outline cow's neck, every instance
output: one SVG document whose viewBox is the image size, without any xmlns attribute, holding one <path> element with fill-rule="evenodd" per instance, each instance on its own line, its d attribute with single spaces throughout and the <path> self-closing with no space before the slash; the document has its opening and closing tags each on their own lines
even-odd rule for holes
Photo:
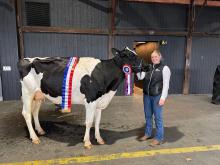
<svg viewBox="0 0 220 165">
<path fill-rule="evenodd" d="M 112 69 L 115 70 L 114 75 L 111 76 L 113 76 L 115 81 L 111 82 L 113 83 L 112 88 L 113 90 L 117 90 L 117 89 L 119 86 L 123 81 L 125 77 L 123 70 L 123 66 L 124 64 L 121 58 L 117 56 L 114 57 L 114 58 L 109 61 L 113 62 L 113 64 Z"/>
<path fill-rule="evenodd" d="M 124 64 L 122 59 L 120 57 L 116 56 L 113 58 L 113 60 L 114 62 L 117 67 L 121 69 L 122 72 L 123 66 Z"/>
</svg>

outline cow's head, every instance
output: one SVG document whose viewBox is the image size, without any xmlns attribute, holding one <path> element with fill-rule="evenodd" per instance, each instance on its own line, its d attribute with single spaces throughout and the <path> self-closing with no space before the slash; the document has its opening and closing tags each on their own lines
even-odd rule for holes
<svg viewBox="0 0 220 165">
<path fill-rule="evenodd" d="M 135 72 L 139 72 L 142 66 L 142 58 L 141 58 L 137 55 L 135 51 L 131 50 L 127 47 L 126 47 L 122 50 L 118 50 L 114 48 L 112 48 L 112 52 L 114 56 L 115 55 L 116 60 L 123 65 L 124 64 L 128 64 L 132 66 L 132 70 Z"/>
</svg>

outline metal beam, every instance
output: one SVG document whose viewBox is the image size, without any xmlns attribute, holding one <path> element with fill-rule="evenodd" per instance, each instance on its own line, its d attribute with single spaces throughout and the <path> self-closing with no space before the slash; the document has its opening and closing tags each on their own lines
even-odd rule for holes
<svg viewBox="0 0 220 165">
<path fill-rule="evenodd" d="M 19 59 L 23 59 L 24 57 L 24 42 L 23 33 L 21 27 L 22 27 L 21 14 L 22 16 L 21 12 L 22 14 L 21 9 L 21 0 L 16 0 L 14 1 L 16 13 L 16 26 L 17 34 L 18 50 L 18 57 Z"/>
<path fill-rule="evenodd" d="M 220 33 L 216 33 L 204 32 L 192 32 L 192 36 L 195 37 L 215 37 L 219 38 L 220 37 Z"/>
<path fill-rule="evenodd" d="M 125 1 L 131 2 L 135 2 L 150 3 L 157 3 L 172 4 L 179 4 L 186 5 L 190 5 L 190 0 L 127 0 Z M 216 0 L 211 0 L 213 1 L 208 0 L 210 1 L 207 1 L 207 6 L 211 6 L 220 7 L 220 1 Z M 195 5 L 203 5 L 204 1 L 205 0 L 196 0 L 195 3 Z"/>
<path fill-rule="evenodd" d="M 188 34 L 186 38 L 186 42 L 185 55 L 185 68 L 184 73 L 183 90 L 183 94 L 189 94 L 190 75 L 190 64 L 191 60 L 192 44 L 192 33 L 194 29 L 194 25 L 195 15 L 192 14 L 194 13 L 193 11 L 195 6 L 194 5 L 195 0 L 191 0 L 190 3 L 188 13 Z"/>
<path fill-rule="evenodd" d="M 111 50 L 114 44 L 114 35 L 116 27 L 115 28 L 115 24 L 116 8 L 117 4 L 116 0 L 111 0 L 111 11 L 109 15 L 109 29 L 108 44 L 108 57 L 109 59 L 112 58 L 112 54 Z"/>
<path fill-rule="evenodd" d="M 189 2 L 189 0 L 127 0 L 125 1 L 131 2 L 135 2 L 150 3 L 160 3 L 175 4 L 188 4 Z"/>
<path fill-rule="evenodd" d="M 112 0 L 111 9 L 112 7 L 111 20 L 111 26 L 110 33 L 113 34 L 114 34 L 115 28 L 116 30 L 115 24 L 116 10 L 117 3 L 116 0 Z"/>
<path fill-rule="evenodd" d="M 86 29 L 78 28 L 80 29 L 74 28 L 57 27 L 52 27 L 36 26 L 24 26 L 21 28 L 22 32 L 31 32 L 35 33 L 33 32 L 44 33 L 67 33 L 84 34 L 105 34 L 105 35 L 109 34 L 109 30 L 105 29 Z"/>
<path fill-rule="evenodd" d="M 131 29 L 121 28 L 120 29 L 116 29 L 115 31 L 115 35 L 155 35 L 170 36 L 186 36 L 187 34 L 187 32 L 175 31 L 166 31 L 168 32 L 164 31 L 161 31 L 147 30 L 142 29 L 144 30 Z"/>
<path fill-rule="evenodd" d="M 178 36 L 183 37 L 188 35 L 188 32 L 186 31 L 164 31 L 144 30 L 140 30 L 128 28 L 124 28 L 116 29 L 117 28 L 110 26 L 113 28 L 107 29 L 80 29 L 72 28 L 54 27 L 50 27 L 30 26 L 24 26 L 20 28 L 20 29 L 22 33 L 58 33 L 81 34 L 85 34 L 104 35 L 132 35 L 152 35 L 171 36 Z M 192 32 L 192 36 L 201 37 L 220 37 L 220 33 L 200 32 Z"/>
</svg>

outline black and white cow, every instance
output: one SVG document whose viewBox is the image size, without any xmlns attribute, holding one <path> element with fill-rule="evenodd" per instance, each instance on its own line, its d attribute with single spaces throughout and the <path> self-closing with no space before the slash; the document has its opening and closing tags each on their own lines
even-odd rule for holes
<svg viewBox="0 0 220 165">
<path fill-rule="evenodd" d="M 95 137 L 100 145 L 105 143 L 101 136 L 100 137 L 99 127 L 101 116 L 101 111 L 106 108 L 115 94 L 118 87 L 125 77 L 122 68 L 124 64 L 131 64 L 133 72 L 137 72 L 142 62 L 141 58 L 133 51 L 126 47 L 126 48 L 120 51 L 113 48 L 112 51 L 114 55 L 114 58 L 108 60 L 104 60 L 88 57 L 82 57 L 78 59 L 78 63 L 75 68 L 72 83 L 72 104 L 81 104 L 85 105 L 86 113 L 86 129 L 84 139 L 84 145 L 87 149 L 92 147 L 89 133 L 95 117 Z M 20 74 L 20 78 L 22 90 L 22 95 L 23 107 L 22 114 L 24 117 L 33 143 L 37 144 L 41 143 L 33 128 L 31 115 L 33 115 L 35 126 L 35 130 L 41 135 L 45 134 L 45 132 L 40 125 L 38 115 L 43 97 L 36 99 L 36 94 L 42 93 L 42 95 L 51 101 L 56 104 L 61 104 L 62 100 L 62 86 L 64 70 L 69 59 L 65 57 L 56 57 L 58 58 L 51 57 L 41 58 L 37 57 L 35 58 L 26 58 L 18 62 L 18 69 Z"/>
</svg>

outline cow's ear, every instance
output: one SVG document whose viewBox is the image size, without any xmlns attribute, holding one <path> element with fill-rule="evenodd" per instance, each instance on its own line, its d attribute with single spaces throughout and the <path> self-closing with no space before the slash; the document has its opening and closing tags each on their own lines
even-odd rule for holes
<svg viewBox="0 0 220 165">
<path fill-rule="evenodd" d="M 116 56 L 120 54 L 119 52 L 120 52 L 118 49 L 114 48 L 112 48 L 112 53 L 115 57 Z"/>
</svg>

